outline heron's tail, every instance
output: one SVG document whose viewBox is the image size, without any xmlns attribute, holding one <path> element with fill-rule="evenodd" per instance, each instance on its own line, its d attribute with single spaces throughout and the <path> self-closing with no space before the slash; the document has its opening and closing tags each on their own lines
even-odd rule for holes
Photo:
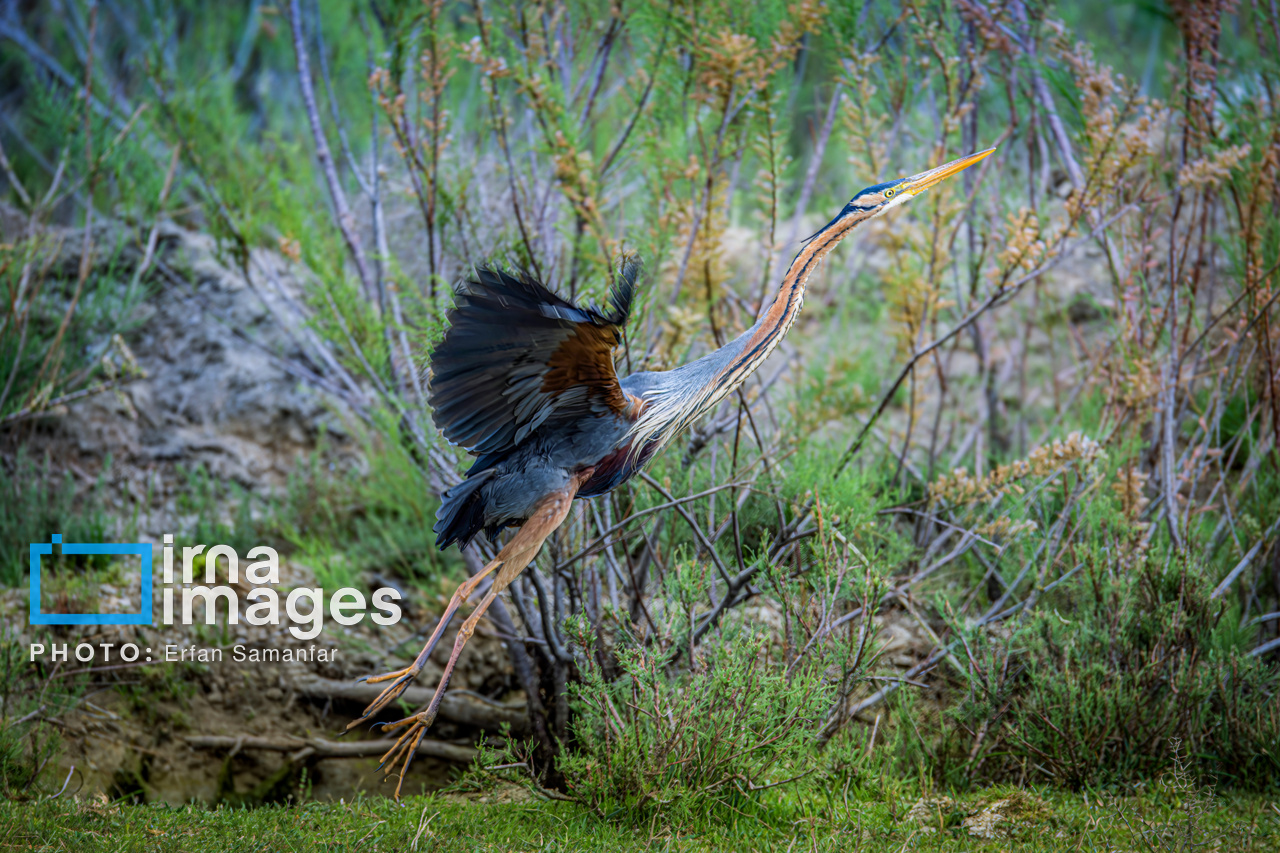
<svg viewBox="0 0 1280 853">
<path fill-rule="evenodd" d="M 492 468 L 475 473 L 444 492 L 433 530 L 437 537 L 436 544 L 442 550 L 455 542 L 460 543 L 460 548 L 464 548 L 485 527 L 484 516 L 484 501 L 480 490 L 495 473 Z"/>
</svg>

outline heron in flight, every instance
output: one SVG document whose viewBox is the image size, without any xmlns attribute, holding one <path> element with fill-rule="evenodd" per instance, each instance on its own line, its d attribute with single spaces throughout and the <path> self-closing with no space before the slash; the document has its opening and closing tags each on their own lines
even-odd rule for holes
<svg viewBox="0 0 1280 853">
<path fill-rule="evenodd" d="M 368 679 L 371 683 L 390 682 L 348 730 L 365 722 L 401 696 L 423 667 L 457 610 L 487 576 L 497 572 L 489 590 L 458 631 L 453 650 L 428 707 L 386 728 L 403 732 L 381 761 L 389 774 L 403 758 L 397 798 L 416 750 L 434 719 L 458 657 L 489 605 L 535 558 L 545 540 L 564 522 L 573 500 L 605 495 L 635 475 L 656 453 L 743 383 L 781 341 L 801 310 L 807 280 L 826 255 L 858 225 L 880 215 L 987 157 L 994 147 L 913 176 L 874 185 L 856 194 L 829 223 L 808 239 L 789 266 L 773 303 L 748 330 L 718 350 L 674 370 L 617 376 L 613 357 L 630 313 L 639 265 L 624 260 L 606 309 L 573 305 L 530 277 L 484 268 L 458 288 L 446 334 L 430 358 L 429 401 L 435 422 L 446 439 L 477 457 L 460 483 L 444 492 L 434 529 L 441 550 L 456 542 L 463 549 L 482 530 L 492 539 L 507 526 L 519 528 L 493 560 L 456 590 L 429 640 L 409 667 Z"/>
</svg>

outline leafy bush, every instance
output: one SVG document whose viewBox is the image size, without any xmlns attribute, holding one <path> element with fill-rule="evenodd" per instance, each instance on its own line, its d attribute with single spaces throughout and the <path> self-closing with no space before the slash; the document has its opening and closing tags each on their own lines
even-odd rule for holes
<svg viewBox="0 0 1280 853">
<path fill-rule="evenodd" d="M 35 666 L 25 658 L 26 645 L 7 633 L 0 637 L 0 795 L 6 798 L 26 798 L 62 743 L 57 729 L 43 720 L 54 716 L 66 699 L 58 690 L 36 692 L 40 686 Z"/>
<path fill-rule="evenodd" d="M 1000 736 L 989 738 L 980 751 L 987 764 L 983 775 L 1008 775 L 1023 767 L 1035 768 L 1055 782 L 1075 788 L 1137 782 L 1170 770 L 1173 757 L 1163 745 L 1171 738 L 1179 738 L 1193 758 L 1195 770 L 1241 788 L 1275 788 L 1280 768 L 1280 671 L 1247 653 L 1249 635 L 1237 629 L 1239 617 L 1232 607 L 1209 597 L 1211 586 L 1200 567 L 1189 561 L 1148 555 L 1126 577 L 1102 560 L 1091 561 L 1082 589 L 1054 609 L 1037 613 L 1009 638 L 975 638 L 969 645 L 975 693 L 955 711 L 972 733 L 999 718 Z"/>
<path fill-rule="evenodd" d="M 601 816 L 639 823 L 652 818 L 655 812 L 671 822 L 721 806 L 741 807 L 765 789 L 785 784 L 816 770 L 820 756 L 813 748 L 813 735 L 831 706 L 832 691 L 819 670 L 799 670 L 789 679 L 781 667 L 768 660 L 768 642 L 764 636 L 745 636 L 720 645 L 699 659 L 697 669 L 681 678 L 667 677 L 665 662 L 644 649 L 627 650 L 618 657 L 623 676 L 607 683 L 596 669 L 572 689 L 577 711 L 572 729 L 576 744 L 558 762 L 569 794 Z"/>
<path fill-rule="evenodd" d="M 90 542 L 105 541 L 109 523 L 100 497 L 101 480 L 77 501 L 75 480 L 69 472 L 60 480 L 51 474 L 49 461 L 36 462 L 21 447 L 14 457 L 11 471 L 0 463 L 0 540 L 5 546 L 0 556 L 0 587 L 12 587 L 22 584 L 28 568 L 27 543 L 47 541 L 52 533 L 61 533 L 65 542 Z M 103 568 L 111 560 L 108 555 L 60 556 L 61 565 Z"/>
</svg>

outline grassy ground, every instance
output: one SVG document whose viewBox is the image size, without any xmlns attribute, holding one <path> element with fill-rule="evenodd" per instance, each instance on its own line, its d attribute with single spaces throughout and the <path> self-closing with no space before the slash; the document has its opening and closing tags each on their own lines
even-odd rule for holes
<svg viewBox="0 0 1280 853">
<path fill-rule="evenodd" d="M 1089 796 L 1046 792 L 993 791 L 957 800 L 931 801 L 921 808 L 918 798 L 836 793 L 829 801 L 780 799 L 724 813 L 688 827 L 634 826 L 605 821 L 570 803 L 519 801 L 493 796 L 470 800 L 455 796 L 409 797 L 401 805 L 385 799 L 247 810 L 122 805 L 61 799 L 30 803 L 0 802 L 0 850 L 196 851 L 517 850 L 744 850 L 985 850 L 1016 851 L 1188 850 L 1280 851 L 1280 807 L 1260 797 L 1217 799 L 1202 817 L 1192 817 L 1185 802 L 1149 796 L 1124 799 L 1119 807 Z M 963 824 L 964 818 L 1011 796 L 1019 802 L 1012 820 L 996 822 L 996 838 L 974 837 Z"/>
</svg>

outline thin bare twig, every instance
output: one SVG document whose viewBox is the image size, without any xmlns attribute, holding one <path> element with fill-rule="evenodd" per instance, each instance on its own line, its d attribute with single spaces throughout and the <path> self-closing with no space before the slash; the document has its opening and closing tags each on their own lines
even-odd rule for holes
<svg viewBox="0 0 1280 853">
<path fill-rule="evenodd" d="M 299 0 L 290 0 L 289 11 L 299 82 L 316 150 L 316 156 L 324 173 L 335 212 L 335 219 L 346 243 L 366 296 L 371 304 L 377 304 L 377 290 L 358 234 L 355 229 L 355 220 L 347 201 L 324 131 L 317 107 L 304 32 Z"/>
</svg>

